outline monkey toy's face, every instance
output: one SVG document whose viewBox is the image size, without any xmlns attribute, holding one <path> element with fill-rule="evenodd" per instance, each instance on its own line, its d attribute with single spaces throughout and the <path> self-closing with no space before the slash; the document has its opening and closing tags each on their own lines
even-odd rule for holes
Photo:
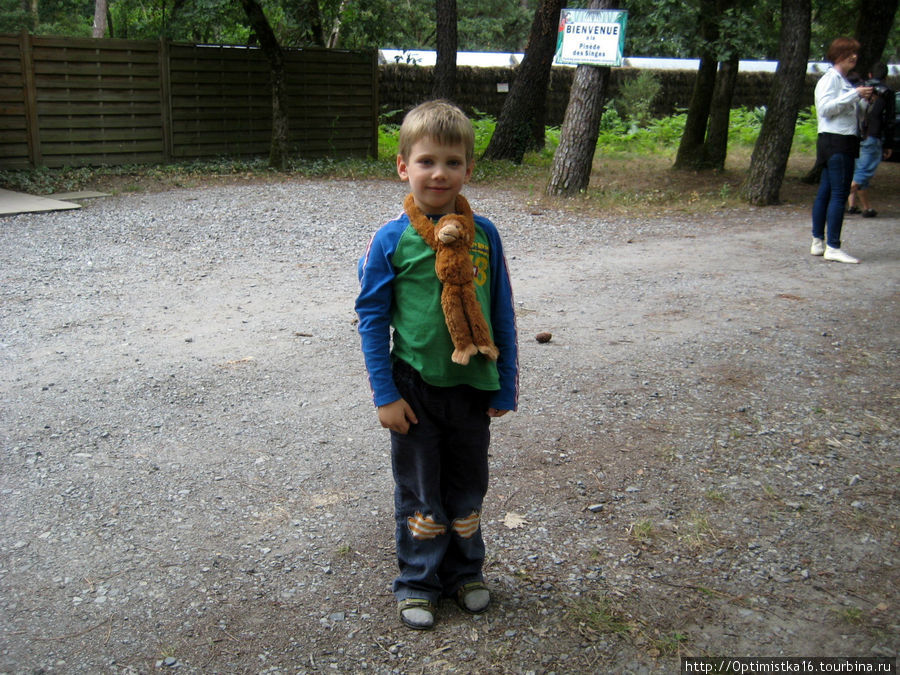
<svg viewBox="0 0 900 675">
<path fill-rule="evenodd" d="M 462 236 L 461 228 L 454 222 L 450 222 L 443 226 L 438 233 L 438 238 L 444 245 L 451 245 L 458 241 Z"/>
</svg>

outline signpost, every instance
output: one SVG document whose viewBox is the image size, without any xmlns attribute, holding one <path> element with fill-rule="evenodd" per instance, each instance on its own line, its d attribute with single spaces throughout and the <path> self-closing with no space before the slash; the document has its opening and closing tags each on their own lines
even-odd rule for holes
<svg viewBox="0 0 900 675">
<path fill-rule="evenodd" d="M 564 9 L 561 11 L 557 47 L 554 63 L 560 65 L 621 66 L 623 55 L 627 17 L 627 10 L 604 10 Z"/>
</svg>

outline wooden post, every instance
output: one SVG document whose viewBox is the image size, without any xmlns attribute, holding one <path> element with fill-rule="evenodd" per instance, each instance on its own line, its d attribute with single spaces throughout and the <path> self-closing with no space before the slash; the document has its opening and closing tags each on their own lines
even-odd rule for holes
<svg viewBox="0 0 900 675">
<path fill-rule="evenodd" d="M 170 60 L 170 45 L 167 37 L 161 37 L 159 51 L 160 95 L 161 102 L 160 106 L 163 140 L 163 158 L 165 163 L 171 163 L 174 155 L 172 125 L 172 106 Z"/>
<path fill-rule="evenodd" d="M 26 120 L 26 133 L 29 152 L 29 160 L 33 169 L 42 166 L 42 156 L 40 142 L 40 130 L 37 109 L 37 100 L 34 73 L 34 68 L 32 48 L 32 38 L 24 28 L 20 34 L 20 58 L 24 87 L 24 108 Z"/>
</svg>

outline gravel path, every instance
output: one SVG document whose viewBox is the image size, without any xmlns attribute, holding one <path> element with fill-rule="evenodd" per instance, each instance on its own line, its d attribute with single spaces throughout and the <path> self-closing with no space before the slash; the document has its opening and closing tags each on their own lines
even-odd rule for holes
<svg viewBox="0 0 900 675">
<path fill-rule="evenodd" d="M 390 583 L 394 575 L 392 498 L 387 439 L 371 408 L 355 327 L 356 262 L 375 226 L 399 213 L 404 186 L 389 182 L 289 182 L 127 195 L 88 202 L 82 210 L 0 218 L 0 673 L 140 673 L 170 669 L 193 673 L 677 673 L 679 655 L 895 656 L 900 649 L 898 549 L 898 299 L 900 219 L 890 213 L 847 222 L 846 247 L 864 263 L 842 266 L 809 256 L 807 213 L 788 208 L 748 209 L 706 215 L 600 219 L 523 203 L 522 197 L 476 186 L 466 191 L 476 209 L 495 220 L 504 236 L 520 313 L 521 410 L 494 423 L 491 485 L 484 520 L 495 606 L 476 619 L 445 603 L 434 632 L 408 632 L 396 621 Z M 546 345 L 532 339 L 541 330 L 554 334 Z"/>
</svg>

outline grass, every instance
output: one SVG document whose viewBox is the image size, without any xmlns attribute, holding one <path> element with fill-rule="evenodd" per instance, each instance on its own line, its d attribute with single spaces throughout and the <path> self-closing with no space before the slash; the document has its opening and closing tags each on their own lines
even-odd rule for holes
<svg viewBox="0 0 900 675">
<path fill-rule="evenodd" d="M 689 640 L 687 635 L 675 631 L 671 633 L 662 635 L 652 641 L 653 648 L 662 656 L 672 657 L 680 655 L 682 648 Z"/>
<path fill-rule="evenodd" d="M 616 636 L 638 645 L 643 645 L 652 656 L 661 656 L 672 657 L 681 654 L 684 648 L 691 640 L 687 634 L 674 630 L 669 632 L 661 631 L 649 625 L 644 621 L 630 617 L 625 610 L 617 606 L 605 594 L 595 593 L 589 596 L 578 598 L 567 611 L 567 617 L 584 637 L 591 639 L 601 636 Z"/>
<path fill-rule="evenodd" d="M 761 109 L 732 110 L 728 157 L 723 171 L 675 171 L 672 167 L 685 121 L 684 113 L 650 121 L 642 126 L 623 121 L 613 109 L 603 115 L 589 189 L 577 199 L 557 200 L 555 205 L 585 213 L 658 215 L 675 212 L 691 214 L 745 206 L 739 195 L 764 113 Z M 0 171 L 0 187 L 39 195 L 90 189 L 117 194 L 215 185 L 307 179 L 358 180 L 396 180 L 397 125 L 384 124 L 379 128 L 378 158 L 328 158 L 292 161 L 286 173 L 269 169 L 266 158 L 248 159 L 223 158 L 166 165 L 153 165 Z M 544 195 L 560 133 L 559 127 L 547 127 L 545 148 L 527 154 L 522 165 L 501 161 L 476 160 L 472 183 L 518 192 L 529 203 L 554 201 Z M 814 163 L 816 129 L 814 111 L 801 111 L 781 193 L 782 202 L 805 207 L 812 201 L 814 188 L 799 181 Z M 900 173 L 894 163 L 877 175 L 879 199 L 900 193 Z M 495 129 L 494 119 L 480 115 L 474 119 L 476 158 L 482 155 Z"/>
<path fill-rule="evenodd" d="M 639 545 L 646 545 L 652 540 L 656 533 L 656 530 L 651 520 L 643 519 L 632 524 L 629 529 L 630 538 Z"/>
<path fill-rule="evenodd" d="M 683 537 L 690 547 L 694 549 L 699 549 L 711 544 L 716 544 L 716 539 L 715 532 L 707 515 L 697 512 L 692 512 L 687 521 L 685 531 Z"/>
<path fill-rule="evenodd" d="M 838 610 L 839 618 L 846 623 L 855 626 L 861 625 L 865 620 L 861 609 L 852 606 Z"/>
<path fill-rule="evenodd" d="M 630 634 L 635 628 L 635 624 L 628 619 L 621 611 L 614 607 L 608 598 L 603 596 L 581 598 L 573 605 L 569 613 L 571 618 L 578 624 L 583 626 L 591 631 L 602 634 Z"/>
</svg>

